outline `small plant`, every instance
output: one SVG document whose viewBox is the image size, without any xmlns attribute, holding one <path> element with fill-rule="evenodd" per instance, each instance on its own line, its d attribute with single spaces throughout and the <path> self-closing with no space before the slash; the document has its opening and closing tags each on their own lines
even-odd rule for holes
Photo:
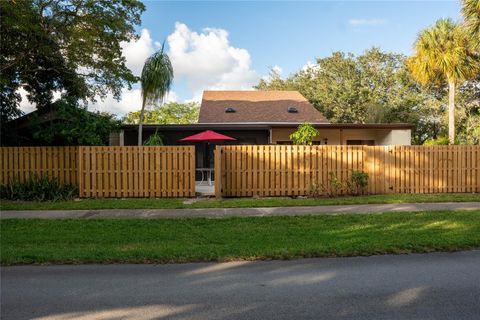
<svg viewBox="0 0 480 320">
<path fill-rule="evenodd" d="M 296 131 L 291 134 L 290 134 L 289 138 L 293 141 L 294 144 L 299 145 L 312 145 L 313 140 L 316 136 L 320 135 L 319 134 L 318 130 L 313 127 L 310 123 L 304 123 L 300 125 L 299 125 Z"/>
<path fill-rule="evenodd" d="M 149 137 L 144 143 L 145 146 L 163 146 L 164 144 L 162 135 L 158 133 L 158 129 L 157 129 L 154 134 Z"/>
<path fill-rule="evenodd" d="M 316 182 L 312 181 L 310 185 L 309 194 L 310 197 L 314 198 L 318 198 L 322 196 L 323 190 L 322 186 Z"/>
<path fill-rule="evenodd" d="M 343 186 L 343 184 L 338 178 L 335 172 L 329 172 L 329 183 L 330 187 L 329 196 L 333 197 L 337 197 L 341 191 Z"/>
<path fill-rule="evenodd" d="M 361 171 L 353 170 L 351 176 L 350 181 L 348 181 L 347 185 L 350 193 L 354 195 L 359 195 L 364 193 L 368 185 L 368 182 L 369 178 L 368 173 Z"/>
<path fill-rule="evenodd" d="M 5 185 L 0 185 L 0 199 L 13 200 L 38 201 L 54 201 L 71 199 L 78 196 L 78 187 L 71 185 L 63 185 L 55 178 L 51 178 L 45 175 L 40 176 L 36 174 L 32 174 L 25 181 L 21 181 L 16 178 Z"/>
<path fill-rule="evenodd" d="M 432 145 L 448 145 L 449 143 L 449 138 L 447 137 L 440 137 L 436 139 L 430 139 L 425 141 L 424 144 L 425 145 L 431 146 Z"/>
</svg>

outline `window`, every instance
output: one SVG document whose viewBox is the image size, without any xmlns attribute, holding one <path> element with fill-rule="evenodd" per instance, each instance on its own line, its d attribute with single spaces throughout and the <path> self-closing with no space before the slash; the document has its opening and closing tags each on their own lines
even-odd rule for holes
<svg viewBox="0 0 480 320">
<path fill-rule="evenodd" d="M 373 146 L 375 145 L 375 141 L 373 140 L 347 140 L 346 143 L 348 145 L 366 145 Z"/>
<path fill-rule="evenodd" d="M 297 108 L 293 107 L 288 107 L 288 113 L 298 113 L 298 112 Z"/>
<path fill-rule="evenodd" d="M 231 107 L 227 107 L 226 109 L 225 107 L 225 112 L 228 113 L 235 113 L 236 111 L 235 109 Z"/>
</svg>

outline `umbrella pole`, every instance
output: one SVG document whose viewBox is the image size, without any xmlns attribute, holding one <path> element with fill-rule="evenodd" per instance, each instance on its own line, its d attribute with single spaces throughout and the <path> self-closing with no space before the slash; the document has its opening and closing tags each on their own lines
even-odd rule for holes
<svg viewBox="0 0 480 320">
<path fill-rule="evenodd" d="M 203 157 L 204 162 L 203 166 L 204 168 L 208 168 L 208 142 L 205 142 L 204 155 L 204 159 Z"/>
<path fill-rule="evenodd" d="M 207 142 L 206 151 L 206 168 L 210 168 L 210 142 Z"/>
</svg>

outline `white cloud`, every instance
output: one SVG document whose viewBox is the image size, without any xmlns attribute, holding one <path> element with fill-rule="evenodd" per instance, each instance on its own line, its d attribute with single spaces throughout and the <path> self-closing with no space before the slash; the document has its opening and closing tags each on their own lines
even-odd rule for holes
<svg viewBox="0 0 480 320">
<path fill-rule="evenodd" d="M 356 27 L 363 26 L 373 26 L 384 25 L 388 23 L 388 20 L 384 19 L 351 19 L 347 22 L 352 26 Z"/>
<path fill-rule="evenodd" d="M 272 71 L 279 75 L 280 76 L 282 75 L 283 71 L 283 70 L 280 66 L 276 65 L 272 67 Z"/>
<path fill-rule="evenodd" d="M 22 88 L 21 88 L 17 91 L 21 96 L 21 101 L 19 106 L 21 111 L 22 110 L 25 113 L 29 113 L 36 110 L 35 104 L 28 101 L 27 95 L 27 91 Z"/>
<path fill-rule="evenodd" d="M 119 101 L 115 100 L 112 95 L 108 95 L 103 101 L 98 101 L 95 103 L 90 105 L 89 108 L 91 110 L 100 111 L 104 111 L 112 113 L 118 115 L 122 115 L 131 111 L 135 111 L 141 108 L 141 89 L 131 89 L 133 90 L 122 89 L 121 96 Z"/>
<path fill-rule="evenodd" d="M 319 65 L 310 61 L 307 61 L 307 62 L 301 69 L 304 74 L 308 75 L 312 78 L 314 78 L 319 70 Z"/>
<path fill-rule="evenodd" d="M 178 102 L 180 100 L 178 95 L 173 91 L 169 91 L 165 99 L 165 102 Z"/>
<path fill-rule="evenodd" d="M 246 49 L 236 48 L 230 45 L 228 38 L 228 33 L 225 29 L 205 28 L 199 33 L 190 30 L 185 24 L 176 22 L 175 27 L 175 31 L 168 36 L 169 51 L 168 53 L 172 63 L 176 79 L 184 79 L 189 89 L 194 97 L 199 96 L 204 89 L 251 89 L 253 85 L 257 84 L 260 78 L 258 74 L 251 68 L 251 60 L 250 55 Z"/>
<path fill-rule="evenodd" d="M 310 69 L 316 65 L 313 63 L 309 60 L 308 59 L 307 63 L 300 69 L 304 71 Z"/>
<path fill-rule="evenodd" d="M 21 95 L 21 100 L 19 106 L 20 110 L 21 110 L 25 113 L 29 113 L 35 111 L 36 109 L 36 104 L 29 101 L 27 97 L 28 92 L 22 87 L 20 87 L 17 92 Z M 61 92 L 57 91 L 53 91 L 53 101 L 54 101 L 58 100 L 61 96 Z"/>
<path fill-rule="evenodd" d="M 142 29 L 140 37 L 136 40 L 132 40 L 128 42 L 121 42 L 122 53 L 126 59 L 126 64 L 128 68 L 132 71 L 134 75 L 139 76 L 141 73 L 145 60 L 156 50 L 161 47 L 161 44 L 152 40 L 150 33 L 148 29 Z"/>
<path fill-rule="evenodd" d="M 121 97 L 119 101 L 115 100 L 112 95 L 108 95 L 105 99 L 89 106 L 90 110 L 100 111 L 104 111 L 112 113 L 121 116 L 129 112 L 133 111 L 137 111 L 141 109 L 142 100 L 141 97 L 141 89 L 131 89 L 133 90 L 122 89 Z M 178 96 L 174 91 L 170 91 L 165 99 L 165 102 L 171 102 L 178 101 Z"/>
<path fill-rule="evenodd" d="M 139 39 L 121 43 L 122 52 L 126 59 L 126 65 L 135 75 L 140 76 L 145 60 L 156 50 L 162 45 L 158 42 L 154 42 L 151 37 L 148 29 L 142 29 Z M 123 113 L 139 109 L 141 105 L 141 97 L 139 88 L 129 91 L 123 88 L 120 102 L 116 101 L 112 95 L 108 95 L 104 100 L 91 105 L 90 109 L 104 111 L 108 111 L 117 114 L 123 114 Z M 20 109 L 26 113 L 32 112 L 36 109 L 35 104 L 30 103 L 27 98 L 27 92 L 21 87 L 18 92 L 21 94 L 22 100 L 20 104 Z M 172 92 L 166 100 L 177 100 L 177 96 Z M 60 92 L 54 92 L 54 101 L 60 97 Z"/>
<path fill-rule="evenodd" d="M 319 68 L 318 64 L 314 63 L 310 62 L 312 61 L 307 61 L 307 63 L 300 69 L 303 71 L 308 71 L 312 70 L 315 71 Z"/>
<path fill-rule="evenodd" d="M 268 82 L 273 80 L 274 77 L 278 76 L 281 78 L 283 74 L 283 70 L 280 66 L 276 65 L 272 66 L 274 67 L 270 67 L 270 71 L 268 75 L 263 75 L 261 79 Z"/>
<path fill-rule="evenodd" d="M 253 85 L 257 84 L 260 78 L 256 71 L 251 68 L 251 58 L 249 53 L 246 49 L 233 47 L 229 42 L 227 30 L 222 29 L 206 28 L 199 32 L 191 31 L 185 24 L 175 23 L 175 30 L 167 39 L 169 47 L 168 53 L 173 64 L 175 79 L 185 81 L 190 92 L 192 99 L 183 101 L 200 101 L 203 90 L 208 89 L 218 90 L 239 89 L 252 89 Z M 140 75 L 145 61 L 153 52 L 161 47 L 161 43 L 153 40 L 148 29 L 142 29 L 139 39 L 121 43 L 122 52 L 126 59 L 126 64 L 136 76 Z M 141 92 L 138 87 L 131 90 L 123 89 L 119 101 L 115 100 L 110 93 L 104 100 L 89 104 L 89 110 L 107 111 L 121 116 L 129 112 L 139 110 L 141 106 Z M 27 101 L 25 91 L 21 91 L 22 99 L 21 108 L 26 112 L 34 111 L 34 106 Z M 183 100 L 179 98 L 175 92 L 170 92 L 164 101 L 168 102 Z M 273 66 L 276 70 L 282 72 L 280 66 Z"/>
<path fill-rule="evenodd" d="M 136 77 L 140 75 L 145 61 L 148 57 L 161 47 L 161 43 L 152 39 L 148 29 L 142 29 L 140 36 L 137 40 L 133 40 L 121 43 L 122 52 L 126 59 L 126 64 Z M 119 101 L 115 100 L 110 93 L 103 101 L 99 101 L 89 106 L 90 110 L 106 111 L 121 116 L 129 112 L 140 110 L 142 101 L 141 98 L 141 90 L 137 88 L 132 90 L 122 89 Z M 165 102 L 178 101 L 178 97 L 175 92 L 170 91 L 165 99 Z"/>
</svg>

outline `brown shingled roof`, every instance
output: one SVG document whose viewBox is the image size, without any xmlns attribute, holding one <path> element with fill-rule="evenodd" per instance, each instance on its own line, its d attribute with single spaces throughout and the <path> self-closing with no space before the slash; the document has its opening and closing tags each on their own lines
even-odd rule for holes
<svg viewBox="0 0 480 320">
<path fill-rule="evenodd" d="M 233 122 L 237 123 L 268 122 L 268 123 L 277 122 L 304 123 L 302 122 L 319 123 L 328 123 L 327 119 L 297 91 L 204 91 L 200 110 L 199 123 L 228 123 Z M 297 109 L 298 113 L 292 113 L 288 112 L 288 107 L 293 107 Z M 225 112 L 225 108 L 232 108 L 236 111 L 231 113 Z"/>
</svg>

